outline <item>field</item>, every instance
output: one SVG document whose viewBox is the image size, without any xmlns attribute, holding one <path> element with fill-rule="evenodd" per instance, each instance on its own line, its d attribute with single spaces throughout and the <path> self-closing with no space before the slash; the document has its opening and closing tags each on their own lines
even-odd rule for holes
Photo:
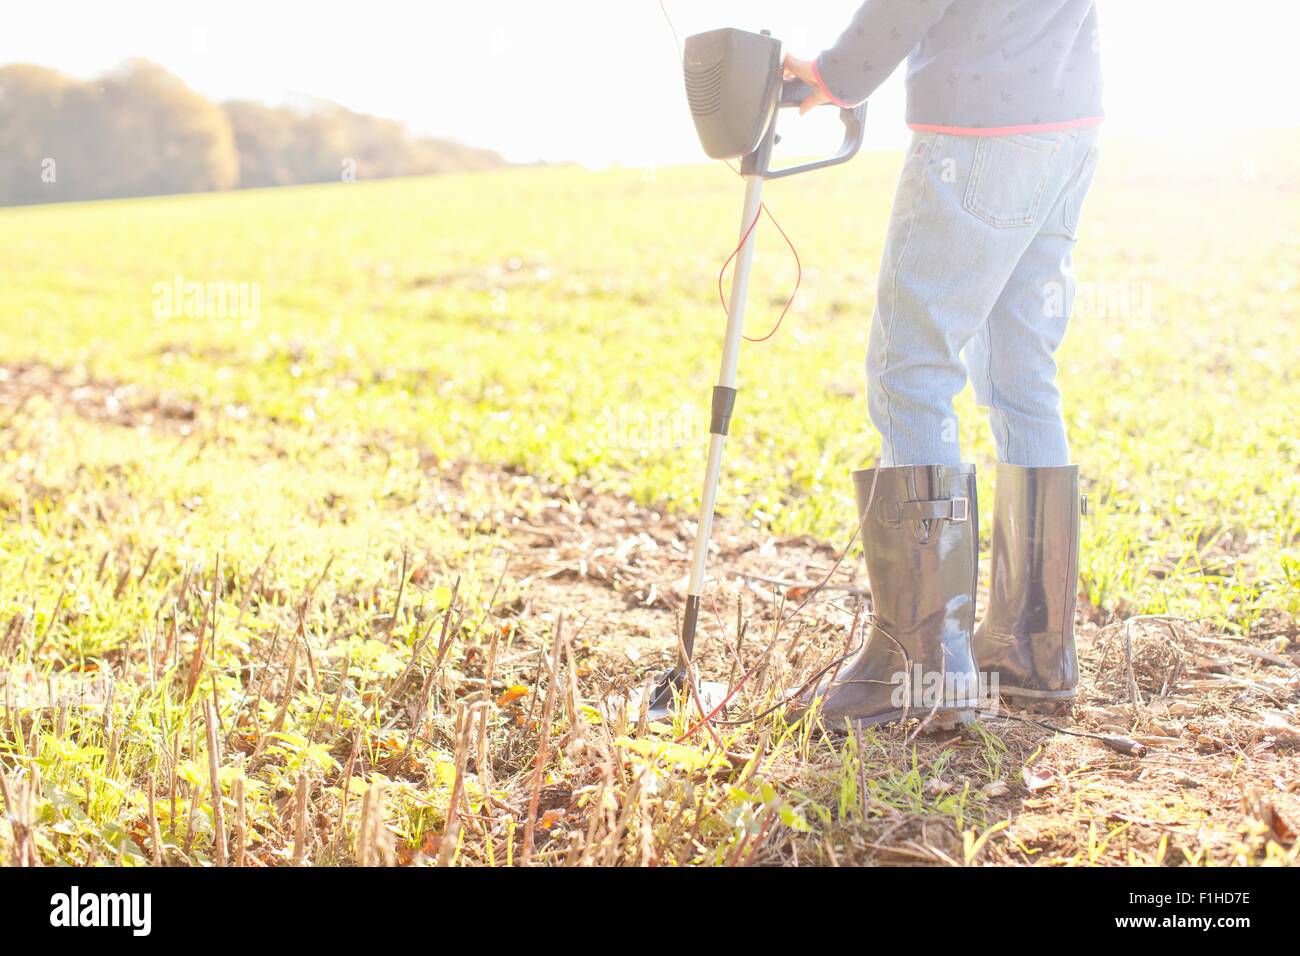
<svg viewBox="0 0 1300 956">
<path fill-rule="evenodd" d="M 601 704 L 662 671 L 673 655 L 722 325 L 715 273 L 734 242 L 742 186 L 723 166 L 595 171 L 561 167 L 225 194 L 0 210 L 0 758 L 7 818 L 0 821 L 0 860 L 20 864 L 311 865 L 808 864 L 1295 864 L 1300 816 L 1300 131 L 1185 144 L 1121 139 L 1106 143 L 1078 249 L 1079 309 L 1059 362 L 1073 445 L 1093 508 L 1084 524 L 1078 620 L 1085 687 L 1074 712 L 1050 726 L 996 718 L 957 733 L 919 733 L 915 723 L 844 738 L 760 712 L 847 642 L 866 584 L 855 550 L 805 606 L 808 585 L 830 573 L 853 528 L 849 470 L 871 464 L 879 443 L 865 416 L 862 356 L 898 154 L 877 152 L 832 172 L 773 185 L 767 199 L 804 260 L 803 290 L 779 334 L 743 351 L 700 660 L 701 677 L 741 684 L 725 720 L 703 723 L 689 705 L 670 727 Z M 751 297 L 750 334 L 765 332 L 793 282 L 793 266 L 775 230 L 763 230 Z M 967 392 L 960 401 L 962 443 L 991 502 L 992 440 Z M 1136 739 L 1146 755 L 1118 753 L 1096 735 Z"/>
</svg>

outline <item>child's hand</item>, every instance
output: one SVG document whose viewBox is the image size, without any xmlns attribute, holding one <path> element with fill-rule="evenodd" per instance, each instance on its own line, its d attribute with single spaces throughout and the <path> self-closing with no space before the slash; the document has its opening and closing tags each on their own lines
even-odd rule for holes
<svg viewBox="0 0 1300 956">
<path fill-rule="evenodd" d="M 809 85 L 813 91 L 800 105 L 799 110 L 801 116 L 818 106 L 831 102 L 830 98 L 823 92 L 815 71 L 812 61 L 800 59 L 790 54 L 786 54 L 783 65 L 785 79 L 798 79 Z"/>
</svg>

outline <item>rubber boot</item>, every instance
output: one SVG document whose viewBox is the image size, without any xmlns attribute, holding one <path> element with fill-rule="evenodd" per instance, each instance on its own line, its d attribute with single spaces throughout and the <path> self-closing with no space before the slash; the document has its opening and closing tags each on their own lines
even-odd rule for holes
<svg viewBox="0 0 1300 956">
<path fill-rule="evenodd" d="M 853 475 L 872 600 L 873 621 L 861 650 L 799 698 L 794 716 L 802 716 L 820 698 L 818 713 L 830 727 L 846 729 L 915 717 L 928 719 L 928 726 L 935 729 L 969 721 L 979 704 L 980 690 L 972 652 L 978 548 L 975 470 L 973 466 L 909 466 L 858 471 Z"/>
<path fill-rule="evenodd" d="M 1048 712 L 1068 709 L 1077 689 L 1078 669 L 1074 631 L 1078 575 L 1080 504 L 1078 467 L 1074 466 L 1032 468 L 998 464 L 992 534 L 992 571 L 988 610 L 975 636 L 975 660 L 998 692 L 1010 705 Z"/>
</svg>

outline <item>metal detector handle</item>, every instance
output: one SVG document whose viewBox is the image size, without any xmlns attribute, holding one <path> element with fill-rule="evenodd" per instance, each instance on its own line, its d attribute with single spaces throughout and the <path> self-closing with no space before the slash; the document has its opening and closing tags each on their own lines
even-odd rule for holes
<svg viewBox="0 0 1300 956">
<path fill-rule="evenodd" d="M 866 102 L 854 107 L 840 109 L 840 118 L 845 128 L 844 139 L 836 153 L 827 158 L 799 165 L 773 170 L 768 168 L 771 156 L 771 136 L 767 139 L 757 152 L 761 155 L 760 168 L 755 171 L 765 179 L 777 179 L 841 164 L 853 158 L 861 147 L 865 128 Z M 813 92 L 813 87 L 800 80 L 783 80 L 778 106 L 782 108 L 797 107 Z"/>
<path fill-rule="evenodd" d="M 804 81 L 797 79 L 783 80 L 778 104 L 780 108 L 795 107 L 800 106 L 807 97 L 813 94 L 814 88 Z"/>
</svg>

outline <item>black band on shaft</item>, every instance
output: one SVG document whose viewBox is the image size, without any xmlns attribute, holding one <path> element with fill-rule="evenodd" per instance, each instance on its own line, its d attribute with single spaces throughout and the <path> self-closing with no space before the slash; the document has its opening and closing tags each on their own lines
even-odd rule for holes
<svg viewBox="0 0 1300 956">
<path fill-rule="evenodd" d="M 714 386 L 712 396 L 712 409 L 710 429 L 710 433 L 724 436 L 728 434 L 729 426 L 734 408 L 737 390 L 726 386 Z"/>
</svg>

